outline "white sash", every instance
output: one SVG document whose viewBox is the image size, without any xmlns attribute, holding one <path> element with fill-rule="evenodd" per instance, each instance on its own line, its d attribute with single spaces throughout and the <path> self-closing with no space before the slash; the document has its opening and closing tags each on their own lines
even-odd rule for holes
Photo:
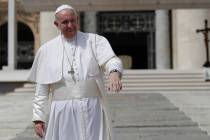
<svg viewBox="0 0 210 140">
<path fill-rule="evenodd" d="M 78 99 L 92 97 L 99 97 L 100 95 L 100 91 L 97 84 L 95 80 L 88 80 L 84 81 L 80 81 L 76 83 L 71 83 L 69 84 L 64 82 L 60 82 L 52 85 L 51 88 L 53 94 L 52 95 L 52 100 L 63 100 Z"/>
</svg>

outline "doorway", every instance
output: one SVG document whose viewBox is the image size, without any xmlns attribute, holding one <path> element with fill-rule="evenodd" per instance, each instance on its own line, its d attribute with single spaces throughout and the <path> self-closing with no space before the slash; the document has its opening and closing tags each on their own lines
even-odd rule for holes
<svg viewBox="0 0 210 140">
<path fill-rule="evenodd" d="M 139 11 L 135 12 L 99 12 L 97 16 L 98 20 L 97 18 L 98 27 L 97 29 L 99 33 L 107 38 L 111 45 L 114 51 L 122 60 L 125 67 L 125 69 L 154 69 L 155 67 L 155 43 L 154 45 L 155 34 L 154 11 Z"/>
<path fill-rule="evenodd" d="M 131 63 L 132 63 L 130 68 L 133 69 L 143 69 L 148 68 L 148 64 L 147 53 L 148 52 L 147 47 L 147 41 L 148 33 L 144 32 L 140 33 L 135 33 L 129 32 L 131 33 L 105 33 L 103 34 L 109 41 L 112 46 L 113 49 L 117 56 L 131 56 Z"/>
</svg>

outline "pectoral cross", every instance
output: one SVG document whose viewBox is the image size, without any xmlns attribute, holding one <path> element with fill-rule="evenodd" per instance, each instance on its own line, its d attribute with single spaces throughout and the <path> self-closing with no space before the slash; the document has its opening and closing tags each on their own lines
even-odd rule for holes
<svg viewBox="0 0 210 140">
<path fill-rule="evenodd" d="M 75 84 L 76 82 L 76 80 L 74 74 L 75 72 L 73 67 L 71 67 L 70 71 L 67 72 L 70 74 L 71 74 L 72 79 L 74 82 Z"/>
<path fill-rule="evenodd" d="M 73 76 L 75 72 L 74 71 L 73 67 L 71 67 L 70 71 L 68 71 L 69 74 L 73 74 Z"/>
<path fill-rule="evenodd" d="M 208 36 L 208 32 L 210 32 L 210 28 L 208 28 L 208 20 L 207 19 L 203 22 L 205 22 L 205 26 L 204 29 L 197 29 L 196 32 L 198 33 L 202 32 L 200 33 L 203 33 L 204 37 L 204 40 L 206 48 L 206 62 L 202 65 L 205 67 L 210 67 L 209 54 L 209 43 L 208 45 L 209 41 Z"/>
</svg>

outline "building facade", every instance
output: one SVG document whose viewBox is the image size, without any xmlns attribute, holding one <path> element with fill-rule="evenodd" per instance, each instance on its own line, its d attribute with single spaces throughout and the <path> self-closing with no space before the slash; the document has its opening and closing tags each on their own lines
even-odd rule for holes
<svg viewBox="0 0 210 140">
<path fill-rule="evenodd" d="M 148 10 L 106 11 L 86 11 L 84 12 L 80 11 L 80 30 L 87 32 L 97 33 L 106 37 L 109 41 L 117 55 L 123 60 L 124 67 L 127 69 L 176 69 L 180 70 L 197 69 L 202 69 L 206 59 L 206 50 L 203 35 L 196 33 L 196 29 L 200 29 L 204 28 L 204 19 L 210 20 L 210 10 L 206 9 L 183 9 L 169 10 L 159 9 L 153 10 Z M 17 41 L 16 45 L 13 49 L 9 49 L 8 26 L 8 16 L 9 6 L 7 0 L 0 0 L 1 4 L 4 8 L 0 7 L 1 11 L 0 16 L 0 70 L 8 70 L 8 65 L 14 65 L 13 70 L 20 69 L 28 69 L 30 68 L 37 50 L 42 44 L 59 34 L 56 28 L 53 24 L 54 18 L 54 12 L 49 11 L 31 12 L 26 11 L 20 1 L 16 1 L 15 6 L 15 14 L 14 19 L 16 20 L 16 24 L 15 28 Z M 10 59 L 14 59 L 14 63 L 10 63 Z"/>
</svg>

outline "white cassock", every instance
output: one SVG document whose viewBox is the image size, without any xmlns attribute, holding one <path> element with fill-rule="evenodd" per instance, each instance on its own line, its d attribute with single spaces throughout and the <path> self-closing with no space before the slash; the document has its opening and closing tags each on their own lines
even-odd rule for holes
<svg viewBox="0 0 210 140">
<path fill-rule="evenodd" d="M 43 45 L 38 51 L 36 56 L 28 79 L 37 83 L 33 106 L 33 117 L 32 121 L 40 120 L 48 124 L 45 140 L 113 140 L 112 131 L 108 118 L 104 96 L 104 84 L 102 78 L 102 67 L 109 72 L 114 69 L 116 69 L 122 73 L 123 71 L 122 64 L 119 58 L 116 57 L 108 41 L 104 37 L 90 33 L 78 32 L 74 40 L 67 41 L 65 38 L 63 44 L 62 41 L 63 36 L 60 35 Z M 74 60 L 72 64 L 75 70 L 74 77 L 77 82 L 91 80 L 95 80 L 100 90 L 101 97 L 93 97 L 73 99 L 63 100 L 55 100 L 51 102 L 50 116 L 48 120 L 48 102 L 50 88 L 57 84 L 66 83 L 72 85 L 74 84 L 71 74 L 68 73 L 71 63 L 74 58 Z M 75 58 L 71 55 L 75 52 Z"/>
</svg>

